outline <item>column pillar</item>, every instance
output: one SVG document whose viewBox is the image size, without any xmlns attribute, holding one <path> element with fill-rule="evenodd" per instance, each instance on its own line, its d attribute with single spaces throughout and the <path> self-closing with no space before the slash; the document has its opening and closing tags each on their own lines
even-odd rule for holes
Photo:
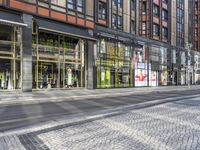
<svg viewBox="0 0 200 150">
<path fill-rule="evenodd" d="M 88 41 L 88 45 L 87 58 L 87 88 L 90 89 L 96 89 L 97 85 L 97 71 L 95 63 L 96 65 L 96 58 L 95 60 L 96 52 L 97 52 L 96 49 L 96 42 L 94 41 Z"/>
<path fill-rule="evenodd" d="M 22 90 L 23 92 L 27 92 L 32 91 L 32 16 L 27 14 L 23 14 L 23 20 L 28 26 L 23 28 L 22 40 L 23 48 L 22 66 Z"/>
</svg>

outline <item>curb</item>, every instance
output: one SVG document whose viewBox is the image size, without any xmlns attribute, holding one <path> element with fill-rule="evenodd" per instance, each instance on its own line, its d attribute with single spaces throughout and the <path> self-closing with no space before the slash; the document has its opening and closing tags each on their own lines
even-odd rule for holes
<svg viewBox="0 0 200 150">
<path fill-rule="evenodd" d="M 126 96 L 128 96 L 136 94 L 146 94 L 154 92 L 166 92 L 190 90 L 196 90 L 200 89 L 199 87 L 197 88 L 190 88 L 190 89 L 183 87 L 185 88 L 173 89 L 165 89 L 167 88 L 159 89 L 149 89 L 145 91 L 140 91 L 142 90 L 136 91 L 131 91 L 125 92 L 119 93 L 121 92 L 115 93 L 111 92 L 103 94 L 94 94 L 77 96 L 68 96 L 70 97 L 62 96 L 55 97 L 39 98 L 30 98 L 30 96 L 24 96 L 21 98 L 28 98 L 25 100 L 8 100 L 0 101 L 0 105 L 2 106 L 15 105 L 21 105 L 36 104 L 52 102 L 52 103 L 68 101 L 72 101 L 88 99 L 97 99 L 109 97 Z"/>
</svg>

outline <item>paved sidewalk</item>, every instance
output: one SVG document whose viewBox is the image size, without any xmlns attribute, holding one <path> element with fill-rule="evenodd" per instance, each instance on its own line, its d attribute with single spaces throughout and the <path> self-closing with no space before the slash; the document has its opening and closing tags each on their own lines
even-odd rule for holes
<svg viewBox="0 0 200 150">
<path fill-rule="evenodd" d="M 71 100 L 77 100 L 91 98 L 99 98 L 108 97 L 123 96 L 137 94 L 143 94 L 153 92 L 177 91 L 187 90 L 200 90 L 200 85 L 194 85 L 189 89 L 185 86 L 177 86 L 157 87 L 152 87 L 132 88 L 126 88 L 106 89 L 97 89 L 93 90 L 81 89 L 58 90 L 41 90 L 30 92 L 24 93 L 17 91 L 19 92 L 0 92 L 0 105 L 19 104 L 32 104 L 36 103 L 55 102 Z"/>
</svg>

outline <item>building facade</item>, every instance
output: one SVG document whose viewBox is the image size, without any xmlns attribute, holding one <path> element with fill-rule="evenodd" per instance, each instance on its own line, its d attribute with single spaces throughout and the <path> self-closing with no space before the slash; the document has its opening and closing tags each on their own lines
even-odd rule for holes
<svg viewBox="0 0 200 150">
<path fill-rule="evenodd" d="M 200 71 L 199 67 L 200 57 L 199 53 L 200 53 L 200 23 L 199 19 L 200 17 L 200 2 L 196 0 L 191 0 L 190 3 L 190 8 L 194 8 L 190 10 L 191 14 L 190 12 L 191 23 L 190 21 L 192 27 L 191 30 L 192 31 L 188 34 L 190 35 L 189 42 L 191 42 L 193 45 L 193 49 L 195 50 L 194 53 L 194 65 L 195 75 L 195 79 L 196 83 L 200 84 Z"/>
<path fill-rule="evenodd" d="M 38 89 L 83 88 L 95 89 L 96 88 L 115 88 L 156 86 L 183 85 L 187 84 L 189 77 L 192 83 L 198 83 L 200 79 L 198 75 L 199 49 L 197 45 L 191 53 L 192 68 L 188 77 L 187 61 L 189 57 L 185 43 L 192 42 L 198 45 L 196 33 L 196 28 L 198 31 L 198 19 L 195 23 L 198 8 L 195 0 L 192 4 L 185 0 L 178 0 L 174 1 L 164 0 L 0 0 L 0 90 L 17 90 L 30 91 L 34 89 Z M 196 11 L 190 12 L 194 6 Z M 190 17 L 194 20 L 189 21 Z"/>
</svg>

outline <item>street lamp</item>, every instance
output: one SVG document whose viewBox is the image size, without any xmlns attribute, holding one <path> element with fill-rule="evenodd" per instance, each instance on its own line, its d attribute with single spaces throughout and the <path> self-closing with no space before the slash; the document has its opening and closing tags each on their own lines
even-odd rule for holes
<svg viewBox="0 0 200 150">
<path fill-rule="evenodd" d="M 188 72 L 187 76 L 188 75 L 187 79 L 188 87 L 189 89 L 191 87 L 190 82 L 191 82 L 190 79 L 191 65 L 191 52 L 192 44 L 190 43 L 186 43 L 186 47 L 188 54 L 188 59 L 187 64 L 188 62 L 187 68 Z"/>
</svg>

